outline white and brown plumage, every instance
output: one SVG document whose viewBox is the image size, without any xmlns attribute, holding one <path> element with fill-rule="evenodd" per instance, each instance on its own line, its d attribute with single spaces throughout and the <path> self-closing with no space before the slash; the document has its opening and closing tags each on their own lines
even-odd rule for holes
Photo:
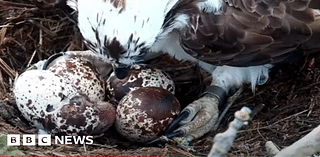
<svg viewBox="0 0 320 157">
<path fill-rule="evenodd" d="M 257 85 L 262 84 L 267 80 L 269 70 L 273 64 L 283 61 L 291 54 L 317 52 L 320 48 L 320 25 L 319 14 L 320 2 L 316 0 L 151 0 L 96 0 L 92 1 L 78 0 L 77 3 L 67 3 L 78 11 L 78 25 L 89 47 L 108 61 L 112 63 L 119 76 L 126 75 L 126 68 L 132 65 L 142 63 L 160 53 L 167 53 L 176 58 L 196 62 L 204 69 L 212 73 L 213 79 L 212 86 L 219 90 L 218 94 L 214 91 L 210 91 L 184 109 L 189 115 L 179 123 L 183 126 L 176 130 L 183 132 L 186 140 L 197 138 L 210 130 L 217 119 L 217 106 L 219 102 L 219 97 L 228 92 L 231 86 L 240 86 L 245 83 L 249 83 L 253 88 Z"/>
</svg>

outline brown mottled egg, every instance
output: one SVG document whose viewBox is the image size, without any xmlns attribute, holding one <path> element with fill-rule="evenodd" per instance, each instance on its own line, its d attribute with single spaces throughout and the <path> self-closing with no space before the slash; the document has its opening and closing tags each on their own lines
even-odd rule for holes
<svg viewBox="0 0 320 157">
<path fill-rule="evenodd" d="M 100 100 L 104 100 L 105 96 L 105 86 L 104 82 L 99 79 L 98 76 L 100 75 L 95 66 L 87 59 L 85 57 L 73 55 L 64 55 L 56 59 L 48 65 L 47 70 L 48 70 L 61 77 L 74 86 L 78 91 L 82 93 L 86 93 L 91 100 L 99 101 Z"/>
<path fill-rule="evenodd" d="M 127 95 L 123 97 L 117 107 L 116 114 L 116 121 L 115 125 L 118 132 L 128 139 L 132 141 L 139 142 L 148 142 L 153 140 L 161 136 L 166 128 L 172 121 L 180 112 L 180 105 L 178 101 L 174 95 L 166 90 L 160 87 L 142 87 L 135 90 L 130 91 Z"/>
<path fill-rule="evenodd" d="M 101 134 L 107 130 L 115 121 L 115 107 L 109 103 L 103 101 L 105 93 L 104 88 L 104 84 L 97 79 L 99 75 L 92 64 L 85 58 L 79 57 L 72 55 L 67 55 L 58 58 L 49 65 L 49 70 L 42 70 L 45 65 L 46 65 L 44 61 L 40 61 L 19 76 L 15 83 L 13 91 L 15 96 L 16 103 L 23 116 L 32 123 L 40 130 L 45 131 L 48 133 L 59 135 L 82 135 Z"/>
<path fill-rule="evenodd" d="M 130 91 L 131 91 L 140 87 L 161 87 L 167 90 L 173 94 L 174 94 L 175 90 L 175 86 L 173 80 L 164 72 L 160 70 L 147 65 L 133 65 L 129 71 L 127 76 L 123 79 L 119 79 L 114 75 L 116 74 L 112 73 L 107 81 L 107 86 L 106 93 L 109 98 L 114 98 L 118 101 Z"/>
<path fill-rule="evenodd" d="M 99 116 L 99 121 L 98 125 L 94 130 L 93 134 L 100 134 L 106 131 L 107 131 L 107 129 L 115 123 L 116 115 L 116 110 L 114 106 L 110 103 L 106 102 L 98 102 L 96 106 L 95 105 L 95 109 L 97 112 L 98 118 Z"/>
<path fill-rule="evenodd" d="M 115 120 L 115 109 L 111 103 L 105 102 L 93 102 L 89 101 L 87 97 L 82 95 L 76 95 L 70 99 L 69 104 L 64 104 L 60 110 L 46 115 L 43 122 L 44 128 L 50 131 L 51 134 L 60 135 L 99 135 L 105 132 L 110 126 L 114 124 Z"/>
</svg>

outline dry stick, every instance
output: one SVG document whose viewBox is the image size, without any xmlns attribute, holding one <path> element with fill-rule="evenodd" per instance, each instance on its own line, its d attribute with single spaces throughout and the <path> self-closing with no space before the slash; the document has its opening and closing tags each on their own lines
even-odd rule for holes
<svg viewBox="0 0 320 157">
<path fill-rule="evenodd" d="M 14 26 L 10 24 L 6 24 L 4 25 L 0 25 L 0 29 L 1 28 L 14 27 Z"/>
<path fill-rule="evenodd" d="M 168 150 L 167 146 L 162 150 L 164 150 L 161 156 L 167 156 Z"/>
<path fill-rule="evenodd" d="M 94 143 L 90 144 L 86 144 L 89 145 L 101 147 L 112 149 L 117 147 L 117 145 L 112 146 L 108 145 L 104 145 Z"/>
<path fill-rule="evenodd" d="M 258 134 L 261 136 L 264 141 L 266 141 L 268 140 L 264 137 L 263 136 L 259 130 L 259 129 L 257 129 Z M 259 128 L 260 124 L 260 122 L 258 122 L 258 128 Z"/>
<path fill-rule="evenodd" d="M 0 58 L 0 68 L 4 70 L 12 79 L 15 79 L 16 75 L 16 72 L 6 64 L 7 63 Z"/>
<path fill-rule="evenodd" d="M 1 27 L 0 34 L 0 45 L 2 45 L 4 40 L 5 40 L 5 36 L 7 29 L 7 27 L 3 27 L 2 29 Z"/>
<path fill-rule="evenodd" d="M 1 94 L 3 94 L 7 93 L 4 82 L 3 77 L 1 71 L 0 72 L 0 84 L 2 89 L 4 93 L 2 93 L 0 92 L 0 98 L 3 96 Z"/>
<path fill-rule="evenodd" d="M 1 30 L 0 31 L 0 46 L 6 42 L 7 41 L 12 41 L 19 45 L 25 52 L 26 50 L 26 49 L 23 45 L 13 38 L 7 37 L 5 37 L 7 31 L 7 27 L 11 26 L 8 24 L 6 25 L 4 25 L 0 26 Z"/>
<path fill-rule="evenodd" d="M 0 6 L 4 6 L 19 7 L 37 7 L 34 5 L 30 4 L 18 3 L 14 2 L 4 1 L 1 0 L 0 2 Z"/>
<path fill-rule="evenodd" d="M 226 107 L 219 117 L 216 123 L 213 128 L 214 132 L 215 131 L 217 130 L 220 123 L 224 116 L 227 112 L 234 102 L 239 96 L 242 92 L 243 91 L 243 87 L 240 87 L 236 93 L 230 97 L 228 99 L 226 105 Z"/>
<path fill-rule="evenodd" d="M 317 102 L 315 102 L 316 100 L 315 101 L 312 97 L 311 99 L 311 103 L 309 107 L 310 110 L 309 111 L 307 115 L 307 117 L 309 117 L 313 110 L 313 109 Z"/>
<path fill-rule="evenodd" d="M 37 52 L 35 49 L 27 65 L 27 67 L 30 67 L 32 61 L 34 57 Z"/>
<path fill-rule="evenodd" d="M 59 153 L 53 152 L 51 153 L 55 156 L 65 156 L 67 155 L 63 155 Z M 69 155 L 68 154 L 68 156 L 69 156 Z"/>
<path fill-rule="evenodd" d="M 27 21 L 36 26 L 43 30 L 45 33 L 52 37 L 56 37 L 58 35 L 56 33 L 45 27 L 38 22 L 37 22 L 34 20 L 27 20 Z"/>
<path fill-rule="evenodd" d="M 181 149 L 176 148 L 172 146 L 168 146 L 169 149 L 170 147 L 170 149 L 179 153 L 183 156 L 190 157 L 196 157 L 194 155 Z"/>
<path fill-rule="evenodd" d="M 41 28 L 39 28 L 39 44 L 40 50 L 42 48 L 43 42 L 43 32 Z M 31 67 L 30 66 L 33 60 L 36 53 L 37 53 L 37 49 L 36 51 L 35 49 L 27 65 L 27 67 Z M 39 58 L 41 58 L 40 55 Z"/>
<path fill-rule="evenodd" d="M 273 123 L 274 124 L 268 125 L 270 126 L 278 123 L 291 118 L 299 115 L 304 113 L 308 111 L 310 109 L 305 109 L 307 110 L 304 110 L 300 112 L 295 114 L 282 119 Z"/>
<path fill-rule="evenodd" d="M 267 126 L 261 127 L 258 129 L 265 129 L 271 127 L 271 126 L 283 121 L 299 115 L 304 113 L 308 111 L 310 109 L 307 109 L 300 112 L 295 114 L 282 119 L 275 122 Z M 246 129 L 248 130 L 238 131 L 240 132 L 253 131 L 257 129 Z"/>
<path fill-rule="evenodd" d="M 320 149 L 320 124 L 319 126 L 315 128 L 315 129 L 305 136 L 299 140 L 288 147 L 287 147 L 279 152 L 275 157 L 303 157 L 311 155 L 319 151 Z"/>
<path fill-rule="evenodd" d="M 86 150 L 86 145 L 87 144 L 83 143 L 83 146 L 85 154 L 88 155 L 87 148 Z"/>
</svg>

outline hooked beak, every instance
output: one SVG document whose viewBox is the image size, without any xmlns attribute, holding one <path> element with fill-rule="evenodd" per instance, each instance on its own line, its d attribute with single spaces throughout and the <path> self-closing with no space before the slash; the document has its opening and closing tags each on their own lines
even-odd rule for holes
<svg viewBox="0 0 320 157">
<path fill-rule="evenodd" d="M 114 70 L 115 74 L 118 79 L 123 79 L 127 76 L 130 69 L 130 67 L 128 66 L 124 66 L 126 67 L 115 67 Z"/>
<path fill-rule="evenodd" d="M 51 56 L 46 60 L 48 61 L 45 61 L 44 66 L 43 64 L 42 70 L 47 70 L 50 63 L 51 63 L 56 59 L 59 57 L 64 55 L 64 53 L 60 52 L 61 53 L 56 53 Z"/>
</svg>

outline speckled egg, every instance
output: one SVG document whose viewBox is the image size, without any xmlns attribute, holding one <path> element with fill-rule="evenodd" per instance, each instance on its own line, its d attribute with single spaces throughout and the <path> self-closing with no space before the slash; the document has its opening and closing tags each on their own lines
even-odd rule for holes
<svg viewBox="0 0 320 157">
<path fill-rule="evenodd" d="M 87 135 L 98 135 L 104 133 L 110 126 L 114 124 L 115 120 L 115 108 L 110 103 L 106 102 L 93 102 L 89 101 L 87 97 L 83 95 L 76 95 L 71 98 L 68 104 L 64 104 L 62 108 L 59 111 L 48 114 L 44 117 L 44 121 L 42 123 L 47 130 L 50 130 L 50 134 L 61 135 L 80 135 L 78 136 Z"/>
<path fill-rule="evenodd" d="M 115 123 L 116 115 L 116 109 L 111 103 L 107 102 L 97 102 L 97 104 L 94 109 L 98 112 L 94 113 L 97 114 L 99 118 L 99 122 L 97 127 L 94 130 L 92 134 L 96 134 L 98 135 L 106 131 L 107 131 L 107 129 Z"/>
<path fill-rule="evenodd" d="M 142 87 L 135 90 L 130 91 L 127 95 L 123 97 L 117 107 L 116 114 L 116 121 L 115 125 L 118 132 L 129 140 L 137 142 L 148 142 L 153 140 L 161 136 L 166 128 L 180 112 L 180 105 L 178 101 L 174 95 L 166 90 L 160 87 Z"/>
<path fill-rule="evenodd" d="M 95 68 L 85 58 L 64 56 L 57 59 L 59 60 L 52 62 L 49 66 L 49 70 L 41 70 L 44 66 L 45 61 L 41 61 L 34 65 L 19 76 L 15 83 L 13 91 L 15 96 L 16 103 L 23 116 L 38 128 L 54 135 L 90 135 L 101 134 L 107 130 L 115 121 L 115 107 L 109 103 L 105 102 L 102 102 L 105 94 L 104 92 L 103 83 L 98 81 L 98 73 L 94 70 Z M 90 89 L 85 89 L 86 86 Z M 96 83 L 99 85 L 94 85 Z"/>
<path fill-rule="evenodd" d="M 114 72 L 112 73 L 107 81 L 107 87 L 106 92 L 107 96 L 111 99 L 114 98 L 119 101 L 119 100 L 129 92 L 140 87 L 161 87 L 167 90 L 173 94 L 174 94 L 175 90 L 175 86 L 173 81 L 168 74 L 158 69 L 156 69 L 148 65 L 133 65 L 129 71 L 127 76 L 123 79 L 119 79 L 116 77 Z"/>
<path fill-rule="evenodd" d="M 100 100 L 104 100 L 105 96 L 105 86 L 104 82 L 99 79 L 98 76 L 100 75 L 95 66 L 87 59 L 85 57 L 73 55 L 64 55 L 56 59 L 48 65 L 47 70 L 48 70 L 61 77 L 74 86 L 79 92 L 86 93 L 91 100 L 99 101 Z"/>
<path fill-rule="evenodd" d="M 38 70 L 30 70 L 21 74 L 15 83 L 13 91 L 15 96 L 16 102 L 19 109 L 25 118 L 30 121 L 35 121 L 40 118 L 44 118 L 45 115 L 53 111 L 58 110 L 64 105 L 63 101 L 67 101 L 67 97 L 70 95 L 75 95 L 76 91 L 72 85 L 68 84 L 64 79 L 57 76 L 50 71 Z"/>
</svg>

